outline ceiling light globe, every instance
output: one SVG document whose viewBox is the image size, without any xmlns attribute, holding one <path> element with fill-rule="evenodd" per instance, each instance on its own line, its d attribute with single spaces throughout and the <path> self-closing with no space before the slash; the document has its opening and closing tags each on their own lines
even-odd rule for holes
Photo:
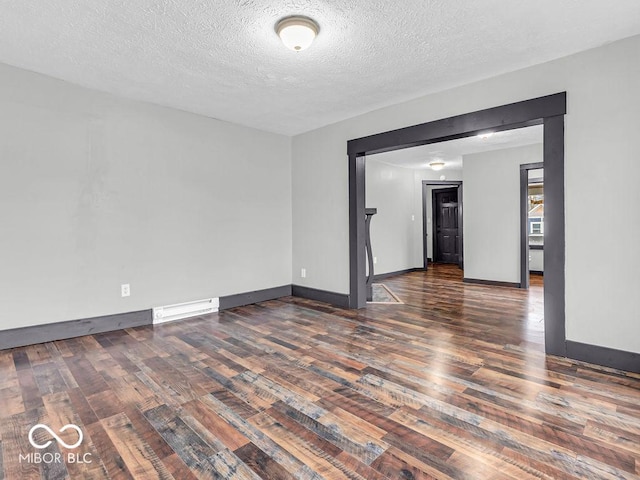
<svg viewBox="0 0 640 480">
<path fill-rule="evenodd" d="M 311 19 L 304 17 L 288 17 L 279 21 L 276 27 L 276 32 L 285 46 L 290 49 L 296 51 L 301 51 L 306 49 L 311 45 L 317 34 L 319 29 L 317 24 Z"/>
<path fill-rule="evenodd" d="M 445 165 L 445 163 L 441 161 L 434 161 L 436 162 L 432 162 L 428 165 L 435 171 L 437 171 L 442 170 Z"/>
</svg>

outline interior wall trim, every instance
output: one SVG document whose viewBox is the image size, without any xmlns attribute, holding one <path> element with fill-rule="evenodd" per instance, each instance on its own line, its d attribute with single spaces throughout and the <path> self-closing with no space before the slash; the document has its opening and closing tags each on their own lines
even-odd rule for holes
<svg viewBox="0 0 640 480">
<path fill-rule="evenodd" d="M 291 285 L 282 285 L 284 286 L 275 287 L 259 290 L 220 297 L 220 303 L 219 310 L 224 310 L 232 308 L 262 302 L 292 295 L 292 289 Z"/>
<path fill-rule="evenodd" d="M 379 274 L 374 275 L 373 279 L 374 281 L 378 281 L 391 277 L 395 276 L 414 272 L 419 271 L 425 271 L 425 268 L 417 267 L 416 268 L 412 268 L 400 270 L 392 272 L 385 273 Z"/>
<path fill-rule="evenodd" d="M 638 374 L 640 371 L 640 353 L 629 352 L 610 348 L 567 340 L 566 342 L 567 354 L 569 358 Z"/>
<path fill-rule="evenodd" d="M 0 350 L 8 349 L 22 346 L 38 344 L 54 341 L 148 325 L 153 325 L 153 313 L 152 309 L 117 314 L 38 325 L 0 331 Z M 220 297 L 220 310 L 246 305 L 291 295 L 291 285 L 284 286 L 227 296 Z"/>
<path fill-rule="evenodd" d="M 488 280 L 480 279 L 467 278 L 463 278 L 464 283 L 476 284 L 489 286 L 493 286 L 513 288 L 520 288 L 520 283 Z"/>
<path fill-rule="evenodd" d="M 0 331 L 0 350 L 54 341 L 135 327 L 147 325 L 152 325 L 152 309 L 82 319 L 45 324 Z"/>
<path fill-rule="evenodd" d="M 342 308 L 349 308 L 349 295 L 328 291 L 302 286 L 292 285 L 292 295 L 298 297 L 327 303 Z"/>
<path fill-rule="evenodd" d="M 125 313 L 32 326 L 0 331 L 0 350 L 8 349 L 22 346 L 38 344 L 77 337 L 153 324 L 153 313 L 152 309 Z M 224 310 L 293 295 L 300 297 L 324 302 L 339 307 L 348 308 L 349 302 L 349 295 L 293 285 L 282 285 L 282 286 L 225 296 L 219 298 L 220 303 L 219 310 Z"/>
</svg>

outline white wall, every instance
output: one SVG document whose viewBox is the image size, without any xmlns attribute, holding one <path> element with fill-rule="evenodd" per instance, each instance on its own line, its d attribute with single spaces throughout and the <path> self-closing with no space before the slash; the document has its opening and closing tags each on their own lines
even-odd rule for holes
<svg viewBox="0 0 640 480">
<path fill-rule="evenodd" d="M 543 161 L 543 151 L 542 144 L 528 146 L 491 151 L 463 156 L 463 189 L 464 207 L 463 216 L 464 238 L 464 274 L 465 278 L 515 283 L 520 283 L 520 164 L 537 163 Z"/>
<path fill-rule="evenodd" d="M 445 170 L 437 172 L 429 169 L 415 169 L 396 166 L 377 161 L 374 155 L 366 158 L 366 207 L 378 207 L 378 212 L 373 218 L 371 224 L 371 234 L 373 255 L 377 260 L 374 270 L 376 274 L 381 274 L 423 267 L 423 247 L 422 180 L 438 180 L 444 174 L 448 180 L 462 180 L 461 170 Z M 431 220 L 431 200 L 429 195 L 427 215 Z"/>
<path fill-rule="evenodd" d="M 416 204 L 415 208 L 419 213 L 420 217 L 420 221 L 415 227 L 414 233 L 416 249 L 414 255 L 415 262 L 417 267 L 423 267 L 423 242 L 422 238 L 423 234 L 422 219 L 422 180 L 440 180 L 443 175 L 445 180 L 454 181 L 462 181 L 462 169 L 446 169 L 439 171 L 434 171 L 430 169 L 414 169 L 416 199 L 415 200 Z M 428 258 L 433 258 L 433 242 L 432 244 L 433 236 L 432 208 L 432 197 L 431 193 L 434 187 L 429 186 L 427 189 L 427 203 L 426 207 L 427 221 L 427 229 L 428 237 L 427 242 Z"/>
<path fill-rule="evenodd" d="M 414 173 L 413 169 L 395 166 L 376 161 L 374 156 L 366 158 L 366 208 L 377 208 L 377 214 L 371 219 L 371 237 L 373 257 L 378 260 L 374 267 L 374 274 L 380 274 L 389 273 L 414 267 L 414 222 L 421 222 L 421 215 L 414 211 Z"/>
<path fill-rule="evenodd" d="M 529 271 L 542 272 L 544 271 L 544 254 L 543 250 L 537 250 L 529 249 Z"/>
<path fill-rule="evenodd" d="M 8 66 L 0 65 L 0 207 L 1 231 L 0 303 L 2 310 L 0 329 L 5 329 L 131 311 L 202 298 L 227 295 L 291 283 L 291 174 L 290 139 L 166 108 L 119 99 Z M 131 284 L 131 298 L 120 298 L 120 284 Z"/>
<path fill-rule="evenodd" d="M 528 177 L 530 181 L 534 179 L 538 179 L 543 178 L 544 174 L 544 170 L 545 169 L 542 168 L 538 169 L 534 169 L 528 170 Z"/>
<path fill-rule="evenodd" d="M 348 164 L 345 145 L 349 139 L 563 91 L 568 91 L 568 112 L 565 118 L 566 252 L 566 332 L 570 340 L 640 353 L 640 324 L 634 299 L 640 289 L 640 249 L 635 248 L 640 231 L 640 223 L 627 221 L 637 217 L 636 205 L 640 204 L 640 191 L 635 184 L 640 175 L 640 136 L 636 135 L 640 127 L 640 61 L 640 35 L 592 50 L 536 66 L 491 78 L 371 112 L 294 137 L 292 149 L 293 203 L 293 260 L 294 272 L 304 265 L 309 273 L 306 279 L 293 278 L 295 282 L 306 286 L 344 293 L 349 292 L 348 217 Z M 629 226 L 622 237 L 617 230 L 602 231 L 601 244 L 613 244 L 626 253 L 602 262 L 593 262 L 593 238 L 583 233 L 590 230 L 590 219 L 595 216 L 609 219 L 612 224 Z M 611 212 L 605 204 L 592 201 L 594 191 L 600 191 L 604 198 L 616 198 L 619 207 Z M 611 168 L 602 168 L 602 158 L 611 159 Z"/>
</svg>

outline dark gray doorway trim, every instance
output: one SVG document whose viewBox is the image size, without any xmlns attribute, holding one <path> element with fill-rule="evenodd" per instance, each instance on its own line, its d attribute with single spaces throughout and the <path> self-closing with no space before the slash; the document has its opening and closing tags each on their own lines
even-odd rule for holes
<svg viewBox="0 0 640 480">
<path fill-rule="evenodd" d="M 427 200 L 427 186 L 444 186 L 448 185 L 458 187 L 458 214 L 459 230 L 460 234 L 458 244 L 460 255 L 460 260 L 459 264 L 460 268 L 463 268 L 463 226 L 462 222 L 463 217 L 462 213 L 463 209 L 463 181 L 431 180 L 422 180 L 422 207 L 423 239 L 423 262 L 424 270 L 428 270 L 428 264 L 427 243 L 426 239 L 427 235 L 427 214 L 426 210 Z M 432 222 L 434 217 L 432 212 Z M 435 257 L 435 249 L 434 251 L 434 259 Z"/>
<path fill-rule="evenodd" d="M 547 353 L 565 356 L 565 261 L 564 246 L 565 242 L 564 219 L 564 116 L 566 112 L 566 91 L 555 94 L 438 120 L 351 140 L 347 144 L 349 183 L 350 308 L 363 308 L 366 304 L 365 279 L 365 239 L 364 235 L 365 207 L 365 155 L 379 153 L 476 135 L 485 131 L 500 131 L 542 124 L 544 128 L 545 203 L 550 213 L 545 215 L 545 257 L 544 261 L 545 277 L 545 347 Z"/>
<path fill-rule="evenodd" d="M 538 163 L 520 164 L 520 268 L 521 272 L 520 279 L 520 288 L 524 289 L 528 289 L 530 284 L 529 273 L 529 251 L 528 212 L 528 200 L 529 170 L 539 169 L 544 168 L 544 162 Z"/>
</svg>

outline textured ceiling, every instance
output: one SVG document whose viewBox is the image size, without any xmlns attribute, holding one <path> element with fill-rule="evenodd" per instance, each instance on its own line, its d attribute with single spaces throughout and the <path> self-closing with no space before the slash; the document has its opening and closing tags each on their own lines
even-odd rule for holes
<svg viewBox="0 0 640 480">
<path fill-rule="evenodd" d="M 0 61 L 110 93 L 182 109 L 249 126 L 290 135 L 299 133 L 371 110 L 439 90 L 549 60 L 640 33 L 640 0 L 562 0 L 404 0 L 400 2 L 376 0 L 285 0 L 278 2 L 258 0 L 0 0 Z M 304 14 L 315 19 L 322 29 L 315 43 L 305 52 L 291 52 L 281 44 L 273 29 L 278 19 L 290 14 Z"/>
<path fill-rule="evenodd" d="M 438 160 L 445 162 L 445 170 L 458 170 L 463 168 L 463 155 L 543 143 L 543 126 L 535 126 L 497 132 L 488 138 L 482 138 L 475 136 L 388 152 L 367 156 L 367 160 L 374 160 L 393 165 L 409 168 L 427 169 L 430 162 Z"/>
</svg>

